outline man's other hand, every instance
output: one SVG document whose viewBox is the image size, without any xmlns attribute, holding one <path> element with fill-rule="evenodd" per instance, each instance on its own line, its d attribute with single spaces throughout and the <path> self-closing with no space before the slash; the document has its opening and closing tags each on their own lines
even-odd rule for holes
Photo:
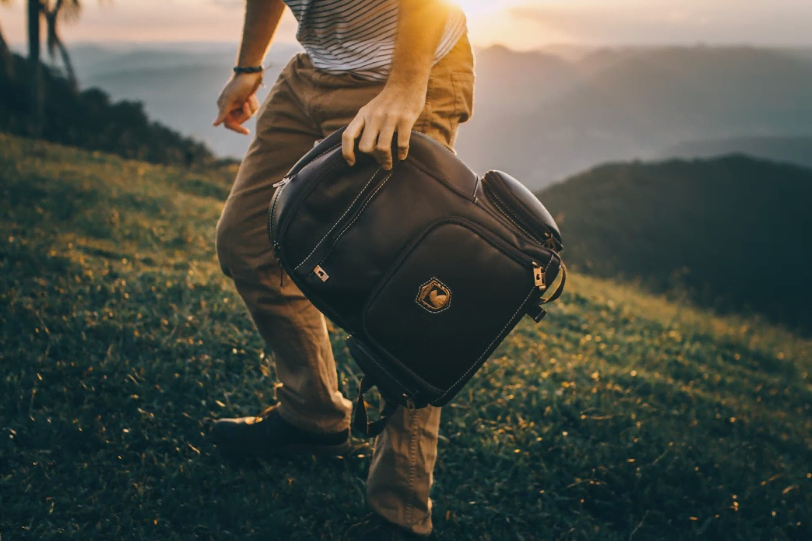
<svg viewBox="0 0 812 541">
<path fill-rule="evenodd" d="M 387 84 L 378 96 L 361 108 L 343 134 L 342 143 L 343 156 L 351 166 L 355 163 L 355 142 L 360 136 L 359 151 L 373 155 L 385 170 L 389 170 L 393 167 L 392 143 L 395 132 L 397 132 L 398 159 L 403 160 L 407 157 L 411 131 L 422 111 L 426 100 L 426 87 L 422 86 Z"/>
<path fill-rule="evenodd" d="M 262 81 L 262 73 L 254 73 L 250 74 L 234 74 L 224 87 L 217 101 L 219 112 L 217 118 L 212 125 L 217 126 L 223 124 L 226 128 L 241 134 L 248 134 L 249 130 L 242 125 L 256 113 L 259 108 L 259 103 L 255 94 Z"/>
</svg>

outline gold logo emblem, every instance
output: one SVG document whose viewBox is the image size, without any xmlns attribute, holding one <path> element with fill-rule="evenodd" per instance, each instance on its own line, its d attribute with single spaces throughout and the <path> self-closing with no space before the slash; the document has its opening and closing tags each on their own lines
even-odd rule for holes
<svg viewBox="0 0 812 541">
<path fill-rule="evenodd" d="M 432 313 L 439 313 L 450 307 L 451 297 L 451 290 L 436 278 L 433 278 L 420 287 L 416 301 L 423 308 Z"/>
</svg>

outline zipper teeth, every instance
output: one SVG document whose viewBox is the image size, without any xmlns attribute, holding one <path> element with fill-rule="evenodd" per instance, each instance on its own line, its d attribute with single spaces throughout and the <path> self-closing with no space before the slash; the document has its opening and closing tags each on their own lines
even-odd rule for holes
<svg viewBox="0 0 812 541">
<path fill-rule="evenodd" d="M 342 142 L 340 142 L 326 149 L 322 152 L 311 159 L 306 163 L 297 168 L 302 160 L 297 161 L 285 177 L 292 177 L 296 175 L 303 169 L 309 165 L 309 164 L 325 155 L 326 154 L 342 146 Z"/>
<path fill-rule="evenodd" d="M 350 204 L 345 211 L 325 234 L 314 247 L 311 251 L 293 270 L 298 270 L 316 251 L 324 242 L 327 238 L 337 227 L 363 195 L 365 190 L 369 187 L 381 170 L 380 166 L 373 174 Z M 342 234 L 343 236 L 343 230 L 339 235 L 339 239 Z"/>
<path fill-rule="evenodd" d="M 317 186 L 324 178 L 327 175 L 325 174 L 312 181 L 314 186 L 307 186 L 303 187 L 300 193 L 297 193 L 292 196 L 293 200 L 288 204 L 298 208 L 300 199 L 310 195 Z M 277 233 L 281 233 L 286 230 L 291 220 L 291 213 L 289 213 L 284 220 L 280 219 L 277 230 Z M 339 147 L 339 144 L 324 152 L 315 158 L 318 158 Z M 327 159 L 337 161 L 333 155 Z M 279 247 L 280 242 L 276 242 L 276 246 Z M 293 176 L 297 175 L 302 171 L 300 170 Z M 342 159 L 344 158 L 339 153 L 338 155 Z M 330 170 L 332 170 L 332 163 L 330 166 Z"/>
<path fill-rule="evenodd" d="M 486 240 L 486 242 L 500 244 L 508 251 L 521 255 L 518 257 L 531 265 L 531 271 L 535 272 L 532 267 L 537 265 L 541 268 L 543 273 L 546 273 L 552 263 L 553 259 L 558 255 L 552 255 L 546 265 L 543 265 L 532 257 L 524 253 L 523 251 L 479 225 L 464 219 L 452 220 L 438 224 L 437 228 L 444 223 L 457 223 L 462 226 L 467 228 Z M 534 289 L 539 289 L 538 286 L 534 284 Z M 517 258 L 513 257 L 514 261 Z"/>
<path fill-rule="evenodd" d="M 393 173 L 390 171 L 389 173 L 365 200 L 349 222 L 341 230 L 331 243 L 326 253 L 320 259 L 318 265 L 322 265 L 332 252 L 336 244 L 344 235 L 347 231 L 357 220 L 378 192 L 381 190 L 391 177 Z M 306 258 L 299 266 L 300 266 L 308 259 Z M 337 226 L 340 220 L 333 227 Z"/>
<path fill-rule="evenodd" d="M 487 190 L 494 199 L 494 205 L 500 213 L 512 223 L 517 226 L 520 230 L 532 240 L 539 244 L 544 246 L 545 242 L 540 239 L 529 231 L 530 228 L 525 227 L 526 224 L 523 225 L 519 217 L 513 215 L 507 210 L 507 206 L 496 193 L 494 189 L 485 182 L 485 186 Z"/>
<path fill-rule="evenodd" d="M 275 209 L 281 192 L 285 185 L 280 185 L 282 186 L 278 187 L 274 195 L 269 216 L 269 222 L 268 227 L 269 233 L 269 237 L 274 247 L 278 247 L 278 242 L 274 235 L 274 223 Z"/>
<path fill-rule="evenodd" d="M 532 240 L 539 244 L 544 244 L 541 240 L 531 233 L 524 227 L 523 227 L 514 216 L 513 218 L 504 207 L 504 203 L 493 193 L 490 194 L 494 196 L 494 205 L 500 213 L 523 232 L 527 236 Z"/>
</svg>

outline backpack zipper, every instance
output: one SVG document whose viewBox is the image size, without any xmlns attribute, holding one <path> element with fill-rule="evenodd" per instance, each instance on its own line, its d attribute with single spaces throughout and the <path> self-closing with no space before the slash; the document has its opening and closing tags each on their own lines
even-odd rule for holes
<svg viewBox="0 0 812 541">
<path fill-rule="evenodd" d="M 369 204 L 388 181 L 393 174 L 391 170 L 376 187 L 362 201 L 353 213 L 337 222 L 331 230 L 332 231 L 340 228 L 339 232 L 332 240 L 328 249 L 320 259 L 311 272 L 317 274 L 315 275 L 325 283 L 329 277 L 322 266 L 333 250 L 338 242 L 362 214 Z M 307 261 L 310 255 L 295 268 L 299 268 Z M 375 173 L 372 178 L 374 178 L 380 170 L 380 167 Z M 317 246 L 321 245 L 321 240 Z"/>
<path fill-rule="evenodd" d="M 533 265 L 534 279 L 535 286 L 542 292 L 546 291 L 547 287 L 546 282 L 546 273 L 539 264 L 535 261 L 533 261 L 532 264 Z"/>
<path fill-rule="evenodd" d="M 287 176 L 274 185 L 278 186 L 271 204 L 271 211 L 269 219 L 269 235 L 274 248 L 275 255 L 281 260 L 281 243 L 274 237 L 273 218 L 273 214 L 278 196 L 283 188 L 288 184 L 309 164 L 341 146 L 340 144 L 332 147 L 316 157 L 294 174 Z M 310 179 L 310 185 L 302 189 L 300 193 L 294 195 L 294 199 L 288 203 L 288 207 L 297 209 L 301 200 L 309 196 L 318 184 L 323 180 L 326 174 L 314 179 Z M 286 229 L 286 225 L 290 220 L 290 212 L 285 219 L 280 221 L 276 230 L 277 235 Z M 344 159 L 339 152 L 337 155 L 326 157 L 330 164 L 329 168 L 332 169 L 334 162 L 339 163 L 337 158 Z"/>
<path fill-rule="evenodd" d="M 279 196 L 283 188 L 291 181 L 292 177 L 284 177 L 283 179 L 271 186 L 276 189 L 272 201 L 269 216 L 268 230 L 270 239 L 274 248 L 275 255 L 278 256 L 279 244 L 274 234 L 274 218 L 275 210 Z"/>
<path fill-rule="evenodd" d="M 482 183 L 486 191 L 493 196 L 491 202 L 498 212 L 512 224 L 516 226 L 526 236 L 538 244 L 555 252 L 558 252 L 555 239 L 549 231 L 545 224 L 539 224 L 544 230 L 544 240 L 542 240 L 535 234 L 530 231 L 536 228 L 532 227 L 520 217 L 508 211 L 505 204 L 491 183 Z M 493 174 L 489 172 L 484 176 L 493 178 Z M 495 182 L 501 182 L 500 179 Z"/>
</svg>

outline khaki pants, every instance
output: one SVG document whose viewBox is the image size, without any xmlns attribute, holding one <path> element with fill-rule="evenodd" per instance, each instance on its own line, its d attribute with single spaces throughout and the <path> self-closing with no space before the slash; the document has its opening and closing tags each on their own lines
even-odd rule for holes
<svg viewBox="0 0 812 541">
<path fill-rule="evenodd" d="M 306 54 L 298 54 L 284 68 L 259 113 L 256 134 L 240 168 L 217 227 L 217 254 L 224 273 L 232 278 L 257 327 L 274 354 L 277 373 L 282 385 L 278 390 L 279 414 L 292 425 L 314 432 L 335 432 L 349 428 L 351 404 L 339 391 L 336 370 L 324 317 L 312 306 L 288 277 L 280 281 L 281 271 L 267 236 L 267 210 L 274 191 L 273 186 L 313 144 L 351 121 L 359 110 L 383 89 L 383 83 L 364 80 L 350 73 L 332 74 L 315 69 Z M 436 456 L 440 409 L 431 407 L 414 411 L 401 408 L 377 440 L 366 487 L 370 506 L 386 519 L 421 535 L 432 531 L 430 489 Z M 459 123 L 466 121 L 472 112 L 473 90 L 473 57 L 468 39 L 464 36 L 450 53 L 432 68 L 425 107 L 414 128 L 452 148 Z"/>
</svg>

